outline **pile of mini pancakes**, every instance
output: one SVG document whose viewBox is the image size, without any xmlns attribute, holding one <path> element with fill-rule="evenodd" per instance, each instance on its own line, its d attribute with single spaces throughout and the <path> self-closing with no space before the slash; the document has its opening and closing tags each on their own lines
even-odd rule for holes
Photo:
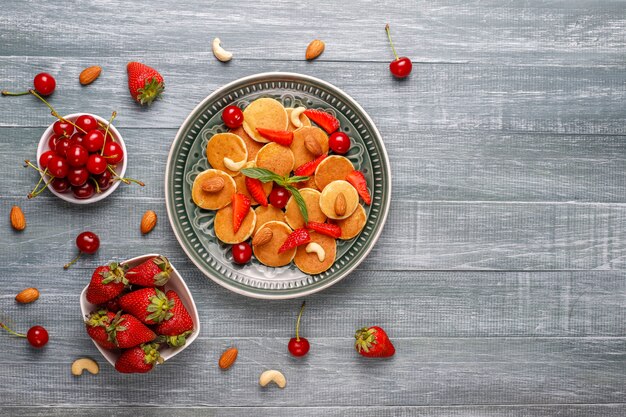
<svg viewBox="0 0 626 417">
<path fill-rule="evenodd" d="M 244 110 L 244 121 L 242 126 L 227 133 L 219 133 L 212 136 L 207 145 L 206 155 L 212 168 L 198 174 L 193 183 L 192 194 L 193 201 L 202 209 L 217 211 L 214 221 L 215 234 L 219 240 L 227 244 L 237 244 L 248 240 L 265 228 L 271 230 L 271 240 L 259 245 L 252 244 L 253 253 L 259 262 L 270 267 L 282 267 L 293 262 L 302 272 L 312 275 L 322 273 L 332 266 L 336 258 L 336 239 L 310 230 L 311 243 L 279 253 L 279 249 L 293 230 L 306 226 L 298 205 L 292 196 L 283 210 L 270 205 L 260 206 L 250 194 L 245 184 L 245 176 L 238 171 L 244 168 L 264 168 L 282 176 L 287 176 L 298 167 L 316 158 L 305 145 L 305 141 L 317 140 L 324 154 L 329 152 L 328 136 L 324 130 L 312 125 L 310 120 L 302 113 L 303 108 L 286 108 L 277 100 L 270 98 L 260 98 L 249 104 Z M 357 236 L 365 226 L 367 216 L 356 189 L 344 178 L 356 168 L 347 158 L 339 155 L 329 155 L 319 165 L 308 181 L 296 184 L 307 206 L 309 221 L 334 223 L 342 229 L 340 239 L 348 240 Z M 233 211 L 230 205 L 234 193 L 245 194 L 256 208 L 251 207 L 237 232 L 233 229 Z M 293 143 L 288 147 L 270 142 L 255 131 L 258 127 L 276 130 L 294 131 Z M 224 187 L 215 192 L 209 187 L 202 187 L 216 177 L 223 178 Z M 335 210 L 337 197 L 342 193 L 342 215 L 338 215 Z M 268 197 L 273 187 L 272 181 L 264 184 L 264 191 Z M 318 244 L 324 251 L 307 251 L 312 242 Z"/>
</svg>

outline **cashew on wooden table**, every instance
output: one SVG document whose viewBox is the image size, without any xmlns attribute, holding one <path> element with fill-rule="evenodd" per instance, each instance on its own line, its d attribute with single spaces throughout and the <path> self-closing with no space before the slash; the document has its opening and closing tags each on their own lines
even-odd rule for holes
<svg viewBox="0 0 626 417">
<path fill-rule="evenodd" d="M 259 384 L 263 387 L 267 386 L 270 382 L 274 382 L 278 387 L 282 389 L 286 386 L 286 379 L 284 375 L 280 371 L 274 370 L 268 370 L 263 372 L 260 376 L 259 380 Z"/>
</svg>

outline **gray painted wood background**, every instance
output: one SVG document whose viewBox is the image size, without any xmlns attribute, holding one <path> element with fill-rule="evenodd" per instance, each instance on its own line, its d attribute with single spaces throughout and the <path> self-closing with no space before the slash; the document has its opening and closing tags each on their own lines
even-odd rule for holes
<svg viewBox="0 0 626 417">
<path fill-rule="evenodd" d="M 147 187 L 122 187 L 104 203 L 87 207 L 70 206 L 47 194 L 30 201 L 25 198 L 37 175 L 21 167 L 21 160 L 34 157 L 38 138 L 53 118 L 33 97 L 0 98 L 0 213 L 7 219 L 0 231 L 0 314 L 21 330 L 42 323 L 50 330 L 51 342 L 42 352 L 27 348 L 25 342 L 0 333 L 0 414 L 15 416 L 184 416 L 313 415 L 336 416 L 622 416 L 626 414 L 626 73 L 626 1 L 449 0 L 381 2 L 203 1 L 2 1 L 0 14 L 0 88 L 28 87 L 35 73 L 44 70 L 56 75 L 59 88 L 50 101 L 62 113 L 85 111 L 107 116 L 114 109 L 129 150 L 129 175 L 145 180 Z M 166 219 L 162 180 L 167 153 L 179 125 L 200 100 L 223 84 L 249 74 L 277 69 L 315 75 L 344 89 L 366 109 L 380 129 L 392 163 L 394 193 L 388 223 L 376 248 L 356 272 L 335 287 L 309 298 L 302 329 L 313 345 L 308 357 L 296 361 L 285 350 L 300 301 L 266 302 L 233 295 L 202 276 L 180 250 Z M 204 331 L 189 349 L 149 375 L 123 377 L 102 360 L 99 376 L 72 377 L 68 368 L 75 357 L 99 355 L 82 328 L 77 297 L 96 264 L 150 252 L 166 253 L 183 274 L 198 303 Z M 132 102 L 126 89 L 125 63 L 139 59 L 161 70 L 167 82 L 165 98 L 147 110 Z M 353 329 L 376 322 L 387 329 L 399 352 L 392 360 L 367 361 L 351 350 Z M 85 228 L 97 232 L 104 242 L 100 251 L 66 272 L 61 267 L 74 253 L 74 237 Z M 399 53 L 412 57 L 415 67 L 409 80 L 394 81 L 387 68 L 391 55 L 383 29 L 389 21 Z M 282 369 L 289 381 L 286 390 L 258 388 L 257 377 L 266 368 Z M 229 372 L 220 372 L 215 363 L 221 351 L 232 344 L 240 349 L 239 361 Z M 7 225 L 11 205 L 23 206 L 29 227 L 17 234 Z M 224 65 L 213 58 L 209 42 L 217 35 L 236 58 Z M 43 295 L 34 305 L 16 305 L 13 295 L 29 285 L 38 287 Z M 82 88 L 76 79 L 84 66 L 101 65 L 104 73 L 94 84 Z M 315 62 L 303 61 L 305 47 L 314 37 L 326 41 L 327 51 Z M 139 232 L 139 220 L 147 208 L 161 216 L 157 228 L 145 238 Z"/>
</svg>

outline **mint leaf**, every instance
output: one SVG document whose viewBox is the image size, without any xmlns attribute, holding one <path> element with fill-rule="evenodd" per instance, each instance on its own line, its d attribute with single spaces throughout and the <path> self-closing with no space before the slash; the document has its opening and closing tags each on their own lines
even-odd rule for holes
<svg viewBox="0 0 626 417">
<path fill-rule="evenodd" d="M 264 183 L 268 182 L 273 181 L 280 185 L 281 185 L 285 182 L 283 177 L 280 176 L 269 170 L 262 168 L 246 168 L 239 171 L 244 175 L 248 177 L 258 179 Z"/>
<path fill-rule="evenodd" d="M 308 212 L 307 208 L 306 203 L 303 198 L 298 189 L 297 189 L 291 185 L 285 184 L 284 188 L 290 191 L 296 202 L 299 208 L 306 225 L 308 222 Z"/>
<path fill-rule="evenodd" d="M 311 178 L 307 176 L 293 176 L 289 178 L 287 178 L 287 183 L 291 184 L 300 182 L 307 181 Z"/>
</svg>

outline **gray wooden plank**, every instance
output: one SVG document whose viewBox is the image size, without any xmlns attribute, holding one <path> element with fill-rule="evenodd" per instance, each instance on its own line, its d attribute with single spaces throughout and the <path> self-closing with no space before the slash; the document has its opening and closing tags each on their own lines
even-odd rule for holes
<svg viewBox="0 0 626 417">
<path fill-rule="evenodd" d="M 583 0 L 549 2 L 535 1 L 481 1 L 441 0 L 417 3 L 408 1 L 392 2 L 365 1 L 345 3 L 326 1 L 304 3 L 282 0 L 266 3 L 239 1 L 235 10 L 229 2 L 178 1 L 175 8 L 168 1 L 144 0 L 134 2 L 134 10 L 150 10 L 151 18 L 142 13 L 118 13 L 127 6 L 121 1 L 109 1 L 85 6 L 80 0 L 65 2 L 62 8 L 55 4 L 26 1 L 7 3 L 0 21 L 1 54 L 6 55 L 80 56 L 147 56 L 162 55 L 190 57 L 211 62 L 210 40 L 217 35 L 235 54 L 235 60 L 255 59 L 302 60 L 309 40 L 320 38 L 327 42 L 327 50 L 318 60 L 340 60 L 388 62 L 392 57 L 384 31 L 385 21 L 391 23 L 398 50 L 415 61 L 490 62 L 561 65 L 566 64 L 588 65 L 623 64 L 624 34 L 623 1 L 597 1 Z"/>
<path fill-rule="evenodd" d="M 78 356 L 90 355 L 97 357 L 97 352 L 85 336 L 70 348 L 60 349 L 50 345 L 46 350 L 31 352 L 29 361 L 6 363 L 0 369 L 0 378 L 7 383 L 0 387 L 2 404 L 19 404 L 69 406 L 92 406 L 110 403 L 144 406 L 167 404 L 171 406 L 299 406 L 303 404 L 310 406 L 443 405 L 483 405 L 609 403 L 621 403 L 626 393 L 626 370 L 623 366 L 625 337 L 609 348 L 601 338 L 592 345 L 578 345 L 567 339 L 565 345 L 552 342 L 553 359 L 545 361 L 532 356 L 532 351 L 546 349 L 534 338 L 516 344 L 506 343 L 507 349 L 498 352 L 499 342 L 490 347 L 491 340 L 483 340 L 476 352 L 476 340 L 458 340 L 450 351 L 444 346 L 432 361 L 422 355 L 423 350 L 434 352 L 440 340 L 395 339 L 397 354 L 392 360 L 374 361 L 358 357 L 351 344 L 350 338 L 313 340 L 312 352 L 303 360 L 292 358 L 286 350 L 287 338 L 199 339 L 184 352 L 151 373 L 143 375 L 122 375 L 100 359 L 101 368 L 98 377 L 73 377 L 69 371 L 72 361 Z M 285 390 L 259 388 L 258 376 L 265 369 L 281 369 L 288 380 Z M 217 365 L 218 354 L 225 348 L 234 344 L 240 348 L 238 362 L 227 372 L 220 371 Z M 13 350 L 22 350 L 23 341 L 6 343 Z M 476 355 L 489 350 L 489 358 L 475 360 Z"/>
<path fill-rule="evenodd" d="M 406 133 L 386 136 L 386 145 L 392 165 L 393 192 L 405 199 L 420 201 L 544 201 L 625 203 L 626 173 L 622 168 L 626 162 L 626 136 L 536 134 L 530 133 L 505 133 L 464 131 L 452 134 L 439 131 L 423 131 L 411 135 Z M 162 178 L 170 145 L 176 133 L 176 129 L 152 129 L 120 128 L 126 141 L 130 162 L 128 175 L 149 181 L 146 188 L 131 187 L 127 192 L 116 194 L 114 198 L 162 198 L 164 194 Z M 18 169 L 22 160 L 36 158 L 36 146 L 44 128 L 0 128 L 0 158 L 14 163 L 0 167 L 0 174 L 5 179 L 0 186 L 3 196 L 23 197 L 33 186 L 34 171 Z"/>
<path fill-rule="evenodd" d="M 159 56 L 146 61 L 162 72 L 167 84 L 164 99 L 147 109 L 133 102 L 127 90 L 126 59 L 113 57 L 96 59 L 88 64 L 101 64 L 104 68 L 100 79 L 88 87 L 81 87 L 77 81 L 79 72 L 87 65 L 83 58 L 58 57 L 53 60 L 41 57 L 0 57 L 0 85 L 4 88 L 25 88 L 32 84 L 32 75 L 41 70 L 46 70 L 58 76 L 58 90 L 50 99 L 60 113 L 84 111 L 107 116 L 114 110 L 118 111 L 117 125 L 122 127 L 177 128 L 197 103 L 212 91 L 226 83 L 246 75 L 267 71 L 290 71 L 313 75 L 336 85 L 354 97 L 371 115 L 385 138 L 403 134 L 411 136 L 420 131 L 438 129 L 449 131 L 470 130 L 542 132 L 575 134 L 625 134 L 624 111 L 626 72 L 619 66 L 598 68 L 537 66 L 508 66 L 489 64 L 456 65 L 428 64 L 415 65 L 416 76 L 400 83 L 392 78 L 384 63 L 327 62 L 314 66 L 307 62 L 247 61 L 232 62 L 227 69 L 217 67 L 221 63 L 187 60 L 182 66 L 179 57 Z M 33 97 L 0 97 L 0 127 L 48 126 L 52 120 L 46 108 Z"/>
<path fill-rule="evenodd" d="M 523 417 L 567 416 L 572 417 L 622 417 L 626 411 L 626 404 L 591 404 L 589 405 L 564 405 L 484 406 L 418 407 L 393 406 L 379 407 L 375 406 L 361 407 L 255 407 L 191 407 L 177 408 L 163 407 L 146 409 L 142 408 L 117 406 L 104 409 L 96 408 L 5 407 L 0 410 L 13 417 L 45 417 L 62 416 L 71 417 L 88 415 L 94 417 L 122 417 L 148 414 L 154 417 L 246 417 L 251 415 L 258 416 L 292 417 L 296 416 L 359 417 L 365 414 L 380 417 Z"/>
<path fill-rule="evenodd" d="M 626 282 L 621 271 L 535 272 L 398 272 L 358 270 L 340 283 L 320 293 L 307 297 L 308 309 L 303 321 L 307 337 L 351 337 L 356 329 L 368 324 L 377 323 L 388 329 L 391 337 L 532 337 L 624 337 L 626 316 Z M 77 268 L 64 271 L 60 267 L 5 265 L 0 271 L 2 313 L 24 328 L 40 323 L 47 324 L 62 350 L 71 349 L 74 338 L 87 339 L 83 332 L 78 301 L 79 294 L 89 281 L 95 264 L 94 260 L 86 259 Z M 201 337 L 211 339 L 246 337 L 290 337 L 299 305 L 299 300 L 273 301 L 248 299 L 217 286 L 186 261 L 175 259 L 173 263 L 186 281 L 196 301 L 204 327 Z M 30 286 L 37 286 L 43 295 L 33 306 L 18 305 L 13 299 L 17 291 Z M 58 340 L 63 333 L 73 335 L 67 342 Z M 10 358 L 21 358 L 17 352 Z M 495 352 L 505 350 L 501 345 Z M 535 359 L 537 353 L 528 356 Z"/>
<path fill-rule="evenodd" d="M 446 202 L 415 202 L 399 196 L 393 199 L 388 220 L 382 235 L 361 268 L 371 270 L 557 270 L 626 269 L 626 231 L 619 226 L 626 221 L 626 206 L 622 204 L 576 203 Z M 21 204 L 30 223 L 24 233 L 8 231 L 0 235 L 0 260 L 7 266 L 17 267 L 61 264 L 60 259 L 70 258 L 74 250 L 74 236 L 86 229 L 99 233 L 103 247 L 92 259 L 97 262 L 105 262 L 112 258 L 125 258 L 130 253 L 162 252 L 178 264 L 186 259 L 168 224 L 162 200 L 133 200 L 129 212 L 128 201 L 134 193 L 141 193 L 141 189 L 123 186 L 116 191 L 117 195 L 129 194 L 129 198 L 111 198 L 98 205 L 78 206 L 53 198 L 38 198 L 28 201 L 22 197 L 0 197 L 0 212 L 7 216 L 13 204 Z M 148 236 L 142 236 L 139 231 L 140 216 L 148 209 L 156 210 L 161 220 L 156 229 Z"/>
</svg>

